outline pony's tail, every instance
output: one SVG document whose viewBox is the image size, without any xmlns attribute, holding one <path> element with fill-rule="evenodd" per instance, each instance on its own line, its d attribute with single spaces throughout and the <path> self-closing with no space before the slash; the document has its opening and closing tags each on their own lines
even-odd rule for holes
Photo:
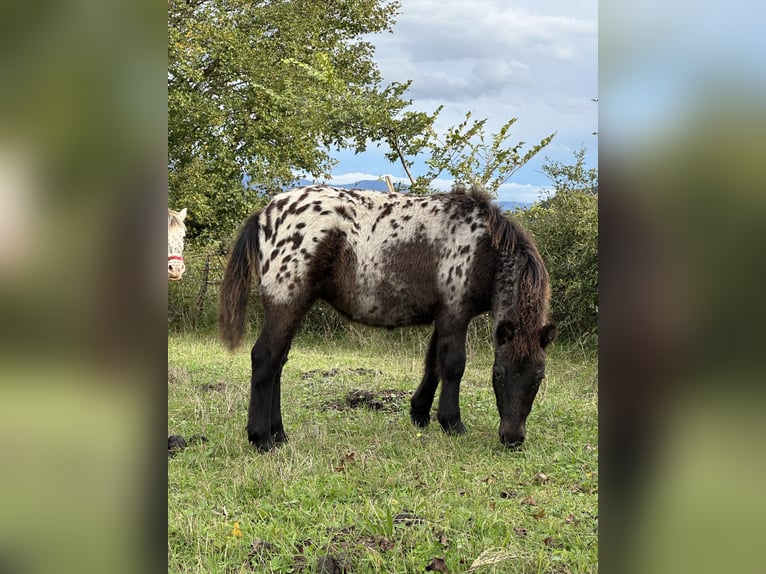
<svg viewBox="0 0 766 574">
<path fill-rule="evenodd" d="M 258 229 L 257 214 L 253 214 L 244 224 L 232 248 L 224 274 L 220 292 L 218 322 L 220 336 L 226 347 L 232 350 L 239 345 L 244 334 L 247 305 L 253 277 L 257 275 Z"/>
</svg>

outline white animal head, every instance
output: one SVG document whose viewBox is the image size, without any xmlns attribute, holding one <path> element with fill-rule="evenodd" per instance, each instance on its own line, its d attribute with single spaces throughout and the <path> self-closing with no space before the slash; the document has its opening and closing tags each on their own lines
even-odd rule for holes
<svg viewBox="0 0 766 574">
<path fill-rule="evenodd" d="M 183 259 L 184 239 L 186 231 L 184 221 L 188 210 L 185 208 L 178 212 L 168 209 L 168 280 L 177 281 L 181 279 L 185 271 L 185 264 Z"/>
</svg>

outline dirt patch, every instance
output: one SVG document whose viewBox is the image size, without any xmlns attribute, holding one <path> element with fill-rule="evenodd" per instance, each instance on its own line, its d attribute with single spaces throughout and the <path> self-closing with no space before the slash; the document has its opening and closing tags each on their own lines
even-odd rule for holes
<svg viewBox="0 0 766 574">
<path fill-rule="evenodd" d="M 189 446 L 200 443 L 207 443 L 209 439 L 203 435 L 195 434 L 186 439 L 180 435 L 169 435 L 168 440 L 168 456 L 172 457 Z"/>
<path fill-rule="evenodd" d="M 343 527 L 328 528 L 329 542 L 318 547 L 311 539 L 302 540 L 293 547 L 292 566 L 291 572 L 295 574 L 311 572 L 329 574 L 345 574 L 357 571 L 358 562 L 366 550 L 384 554 L 395 549 L 395 542 L 382 535 L 365 533 L 356 526 L 351 525 Z M 279 552 L 276 545 L 264 540 L 255 540 L 251 541 L 251 548 L 245 564 L 247 569 L 258 572 L 265 571 L 273 557 Z M 406 526 L 411 526 L 428 522 L 407 509 L 395 514 L 394 523 Z M 431 570 L 438 572 L 446 571 L 441 566 L 443 559 L 435 557 L 431 564 Z M 440 531 L 439 539 L 444 547 L 448 546 L 446 536 Z"/>
<path fill-rule="evenodd" d="M 338 556 L 327 555 L 319 557 L 317 565 L 317 572 L 320 574 L 345 574 L 351 572 L 350 562 L 347 557 L 340 555 Z"/>
<path fill-rule="evenodd" d="M 201 390 L 205 391 L 216 392 L 224 390 L 226 388 L 226 384 L 222 381 L 215 383 L 207 383 L 200 386 Z"/>
<path fill-rule="evenodd" d="M 354 389 L 346 394 L 343 400 L 331 401 L 322 405 L 324 410 L 335 410 L 342 411 L 351 409 L 366 408 L 377 411 L 392 412 L 401 411 L 406 405 L 407 392 L 395 389 L 386 389 L 373 391 Z"/>
<path fill-rule="evenodd" d="M 182 436 L 178 435 L 170 435 L 168 438 L 168 456 L 171 457 L 175 456 L 176 453 L 182 450 L 188 446 L 187 442 Z"/>
<path fill-rule="evenodd" d="M 168 385 L 177 385 L 185 383 L 189 381 L 191 377 L 190 372 L 185 369 L 173 366 L 168 366 Z"/>
<path fill-rule="evenodd" d="M 247 564 L 250 570 L 260 571 L 264 565 L 268 564 L 271 559 L 277 552 L 276 547 L 271 543 L 264 540 L 256 539 L 251 541 L 250 551 L 247 556 Z"/>
<path fill-rule="evenodd" d="M 416 515 L 411 511 L 407 510 L 403 510 L 395 515 L 393 518 L 393 522 L 396 524 L 402 524 L 406 526 L 412 526 L 416 524 L 422 524 L 426 522 L 425 519 Z"/>
<path fill-rule="evenodd" d="M 317 369 L 305 372 L 301 377 L 303 380 L 336 378 L 343 375 L 372 376 L 378 376 L 382 374 L 381 371 L 363 368 L 348 368 L 342 369 L 338 368 L 334 368 L 329 370 L 325 370 Z"/>
</svg>

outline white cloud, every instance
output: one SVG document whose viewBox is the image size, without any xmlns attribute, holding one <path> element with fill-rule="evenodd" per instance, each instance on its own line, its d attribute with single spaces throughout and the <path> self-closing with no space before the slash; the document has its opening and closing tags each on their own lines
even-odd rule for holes
<svg viewBox="0 0 766 574">
<path fill-rule="evenodd" d="M 546 183 L 537 171 L 544 155 L 556 161 L 571 162 L 571 150 L 586 146 L 586 160 L 595 166 L 597 140 L 592 134 L 598 130 L 598 106 L 590 99 L 598 97 L 597 52 L 597 0 L 542 0 L 533 3 L 519 0 L 401 0 L 402 6 L 392 33 L 369 37 L 376 46 L 375 60 L 386 83 L 413 80 L 406 96 L 414 101 L 411 109 L 431 113 L 439 106 L 444 106 L 434 128 L 441 133 L 460 123 L 470 110 L 474 119 L 487 118 L 486 134 L 495 133 L 511 118 L 518 118 L 507 143 L 527 142 L 527 148 L 556 131 L 555 140 L 530 164 L 537 167 L 520 170 L 513 179 L 521 183 Z M 366 162 L 357 157 L 350 164 L 338 166 L 337 171 L 391 170 L 403 176 L 402 169 L 377 159 Z M 383 149 L 374 148 L 368 157 L 382 156 Z"/>
<path fill-rule="evenodd" d="M 531 4 L 517 0 L 475 0 L 467 4 L 464 0 L 404 0 L 393 34 L 371 37 L 377 47 L 376 60 L 386 81 L 413 80 L 410 93 L 416 102 L 435 101 L 460 103 L 463 115 L 466 111 L 480 109 L 482 117 L 490 117 L 489 126 L 499 126 L 508 119 L 502 107 L 512 101 L 522 117 L 535 99 L 546 99 L 548 93 L 565 91 L 585 102 L 597 96 L 597 4 L 595 0 L 586 2 L 548 1 Z M 553 119 L 549 112 L 541 121 Z M 595 131 L 595 125 L 582 131 Z"/>
</svg>

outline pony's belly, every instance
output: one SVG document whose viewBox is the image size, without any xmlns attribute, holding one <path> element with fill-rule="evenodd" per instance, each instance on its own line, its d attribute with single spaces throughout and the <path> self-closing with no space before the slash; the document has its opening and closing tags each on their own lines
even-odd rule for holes
<svg viewBox="0 0 766 574">
<path fill-rule="evenodd" d="M 431 301 L 425 302 L 417 301 L 412 298 L 401 298 L 365 296 L 359 298 L 351 305 L 338 304 L 332 302 L 334 307 L 341 313 L 354 321 L 372 326 L 390 328 L 412 325 L 427 324 L 433 322 L 435 303 Z"/>
</svg>

